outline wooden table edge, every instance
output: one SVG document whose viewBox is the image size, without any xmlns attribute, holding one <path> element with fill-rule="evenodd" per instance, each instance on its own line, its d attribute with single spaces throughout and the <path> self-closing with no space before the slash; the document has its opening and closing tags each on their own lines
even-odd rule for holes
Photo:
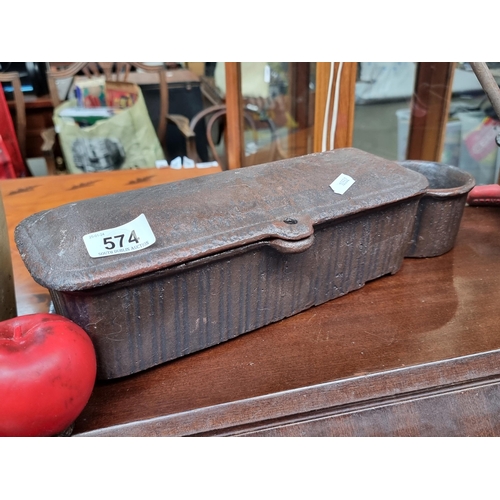
<svg viewBox="0 0 500 500">
<path fill-rule="evenodd" d="M 500 349 L 496 350 L 407 367 L 363 375 L 281 392 L 240 400 L 159 417 L 126 423 L 76 434 L 73 437 L 136 437 L 213 436 L 242 435 L 247 432 L 333 416 L 360 410 L 458 391 L 500 382 L 498 368 L 500 361 Z M 397 387 L 405 387 L 400 392 Z"/>
</svg>

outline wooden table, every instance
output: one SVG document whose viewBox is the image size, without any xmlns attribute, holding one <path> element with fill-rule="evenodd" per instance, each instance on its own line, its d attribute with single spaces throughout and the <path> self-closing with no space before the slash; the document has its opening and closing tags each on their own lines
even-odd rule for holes
<svg viewBox="0 0 500 500">
<path fill-rule="evenodd" d="M 455 248 L 443 256 L 427 259 L 406 259 L 399 273 L 372 281 L 360 290 L 220 345 L 123 379 L 97 383 L 90 401 L 75 424 L 75 435 L 117 436 L 237 435 L 278 436 L 500 436 L 500 212 L 497 208 L 467 207 Z M 61 199 L 81 199 L 85 183 L 96 181 L 87 196 L 123 188 L 87 174 L 56 196 L 57 184 L 45 191 L 48 200 L 37 195 L 36 189 L 23 189 L 22 182 L 10 181 L 1 184 L 10 226 L 33 211 Z M 20 302 L 38 310 L 47 306 L 46 295 L 24 279 L 20 289 Z M 16 281 L 23 278 L 22 265 L 13 250 Z M 41 298 L 39 303 L 29 299 L 30 290 Z M 138 177 L 148 177 L 148 172 L 140 172 Z"/>
</svg>

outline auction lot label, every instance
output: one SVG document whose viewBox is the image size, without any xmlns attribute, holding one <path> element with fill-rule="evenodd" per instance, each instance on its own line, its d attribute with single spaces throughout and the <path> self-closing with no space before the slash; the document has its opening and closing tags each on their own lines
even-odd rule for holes
<svg viewBox="0 0 500 500">
<path fill-rule="evenodd" d="M 83 240 L 89 254 L 93 258 L 98 258 L 113 255 L 134 252 L 148 247 L 155 243 L 156 239 L 152 230 L 144 214 L 142 214 L 134 220 L 119 227 L 98 231 L 84 235 Z"/>
</svg>

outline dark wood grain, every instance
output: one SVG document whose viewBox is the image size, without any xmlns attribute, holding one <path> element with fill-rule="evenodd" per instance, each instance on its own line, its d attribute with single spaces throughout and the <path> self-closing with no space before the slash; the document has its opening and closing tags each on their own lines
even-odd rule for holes
<svg viewBox="0 0 500 500">
<path fill-rule="evenodd" d="M 227 147 L 228 169 L 234 169 L 239 168 L 245 165 L 243 131 L 243 100 L 241 92 L 241 63 L 235 62 L 225 62 L 226 95 L 225 100 L 227 108 Z"/>
<path fill-rule="evenodd" d="M 411 113 L 409 137 L 407 149 L 407 159 L 415 159 L 433 161 L 440 161 L 444 145 L 449 108 L 452 92 L 452 87 L 455 63 L 445 62 L 420 62 L 417 66 L 413 99 L 411 107 Z"/>
<path fill-rule="evenodd" d="M 424 259 L 405 259 L 400 272 L 369 282 L 364 288 L 228 342 L 126 378 L 97 384 L 89 403 L 75 423 L 74 435 L 119 436 L 177 436 L 181 435 L 320 436 L 500 436 L 500 329 L 498 320 L 500 299 L 500 212 L 495 207 L 466 207 L 454 249 L 439 257 Z M 16 224 L 29 214 L 67 202 L 212 172 L 219 170 L 149 170 L 107 173 L 9 180 L 0 182 L 6 210 L 20 314 L 48 310 L 48 291 L 33 282 L 13 245 L 12 233 Z"/>
<path fill-rule="evenodd" d="M 338 414 L 309 419 L 288 424 L 241 434 L 254 437 L 289 437 L 306 436 L 375 437 L 399 436 L 406 437 L 459 437 L 463 436 L 484 437 L 492 437 L 500 435 L 500 420 L 497 415 L 500 408 L 500 385 L 498 382 L 464 388 L 440 394 L 420 394 L 412 399 L 399 399 L 395 401 L 385 401 L 381 404 L 357 408 L 346 409 Z"/>
<path fill-rule="evenodd" d="M 291 62 L 289 65 L 289 87 L 291 114 L 297 124 L 298 130 L 304 130 L 313 125 L 313 117 L 310 113 L 311 103 L 311 92 L 309 87 L 311 72 L 311 63 L 305 62 Z M 296 153 L 292 156 L 300 156 L 308 153 L 308 135 L 304 133 L 300 134 L 294 133 L 289 136 L 290 144 L 288 148 Z"/>
<path fill-rule="evenodd" d="M 406 259 L 399 273 L 375 280 L 360 290 L 220 345 L 133 376 L 112 382 L 97 384 L 90 401 L 75 425 L 75 434 L 100 435 L 218 435 L 254 433 L 258 435 L 499 435 L 500 331 L 498 324 L 498 305 L 500 301 L 500 216 L 496 208 L 466 207 L 455 249 L 442 256 L 430 259 Z"/>
</svg>

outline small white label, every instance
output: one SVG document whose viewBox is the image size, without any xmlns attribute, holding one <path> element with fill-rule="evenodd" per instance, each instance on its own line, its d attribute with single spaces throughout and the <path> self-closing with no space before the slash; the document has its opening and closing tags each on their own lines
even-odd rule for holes
<svg viewBox="0 0 500 500">
<path fill-rule="evenodd" d="M 183 167 L 186 168 L 194 168 L 195 166 L 195 162 L 191 159 L 185 156 L 183 156 Z"/>
<path fill-rule="evenodd" d="M 156 160 L 155 164 L 156 168 L 164 168 L 168 167 L 168 163 L 167 160 L 163 159 L 164 160 Z"/>
<path fill-rule="evenodd" d="M 170 166 L 171 168 L 176 169 L 182 169 L 182 158 L 179 156 L 178 156 L 171 161 Z"/>
<path fill-rule="evenodd" d="M 331 188 L 335 193 L 343 195 L 354 183 L 356 181 L 351 177 L 345 174 L 340 174 L 330 185 Z"/>
<path fill-rule="evenodd" d="M 249 156 L 254 154 L 257 153 L 258 149 L 259 149 L 257 144 L 253 141 L 251 141 L 245 145 L 245 156 Z"/>
<path fill-rule="evenodd" d="M 89 254 L 93 258 L 98 258 L 113 255 L 134 252 L 148 247 L 155 243 L 156 239 L 150 226 L 144 214 L 142 214 L 130 222 L 118 227 L 94 232 L 83 236 L 83 240 Z"/>
<path fill-rule="evenodd" d="M 204 162 L 198 163 L 197 162 L 196 167 L 201 169 L 206 168 L 217 167 L 218 165 L 219 164 L 215 161 L 210 161 L 212 162 Z"/>
<path fill-rule="evenodd" d="M 271 69 L 269 65 L 266 65 L 264 69 L 264 82 L 266 83 L 270 83 L 271 79 Z"/>
</svg>

